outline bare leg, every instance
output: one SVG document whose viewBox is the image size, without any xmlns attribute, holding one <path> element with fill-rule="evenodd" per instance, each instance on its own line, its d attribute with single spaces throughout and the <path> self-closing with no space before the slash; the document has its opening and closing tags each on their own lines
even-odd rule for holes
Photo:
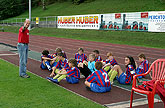
<svg viewBox="0 0 165 108">
<path fill-rule="evenodd" d="M 116 65 L 111 69 L 117 71 L 118 73 L 118 78 L 123 72 L 120 66 L 118 65 Z"/>
<path fill-rule="evenodd" d="M 50 75 L 51 77 L 55 75 L 54 73 L 56 69 L 56 67 L 52 67 L 52 73 Z"/>
<path fill-rule="evenodd" d="M 45 62 L 47 61 L 45 60 L 43 60 L 44 67 L 45 66 L 46 66 Z"/>
<path fill-rule="evenodd" d="M 89 87 L 90 87 L 91 83 L 87 81 L 85 81 L 85 85 Z"/>
</svg>

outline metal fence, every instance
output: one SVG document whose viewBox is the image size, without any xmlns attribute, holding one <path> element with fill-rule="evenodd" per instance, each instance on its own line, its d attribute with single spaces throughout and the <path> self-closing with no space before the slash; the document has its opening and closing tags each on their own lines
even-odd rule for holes
<svg viewBox="0 0 165 108">
<path fill-rule="evenodd" d="M 44 27 L 53 28 L 57 28 L 57 16 L 49 16 L 47 17 L 38 17 L 39 19 L 39 24 L 36 24 L 36 17 L 32 17 L 31 20 L 31 25 L 32 29 L 34 27 Z M 12 19 L 6 20 L 1 20 L 0 23 L 1 26 L 23 26 L 24 22 L 26 18 L 16 18 Z"/>
</svg>

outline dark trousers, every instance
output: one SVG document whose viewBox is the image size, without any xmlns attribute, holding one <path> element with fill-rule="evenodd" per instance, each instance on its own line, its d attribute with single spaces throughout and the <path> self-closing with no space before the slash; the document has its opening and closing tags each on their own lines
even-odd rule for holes
<svg viewBox="0 0 165 108">
<path fill-rule="evenodd" d="M 92 73 L 88 67 L 87 67 L 84 63 L 83 68 L 82 67 L 78 67 L 80 71 L 85 77 L 86 78 Z"/>
</svg>

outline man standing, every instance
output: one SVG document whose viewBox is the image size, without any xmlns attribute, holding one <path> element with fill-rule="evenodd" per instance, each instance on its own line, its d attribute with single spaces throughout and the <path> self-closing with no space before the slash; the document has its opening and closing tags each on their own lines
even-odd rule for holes
<svg viewBox="0 0 165 108">
<path fill-rule="evenodd" d="M 19 54 L 19 60 L 20 58 L 19 63 L 19 76 L 23 78 L 29 78 L 31 77 L 26 74 L 26 69 L 28 54 L 28 50 L 29 36 L 29 32 L 28 28 L 30 24 L 30 20 L 28 19 L 26 19 L 24 23 L 24 27 L 23 25 L 19 30 L 18 41 L 17 47 Z"/>
</svg>

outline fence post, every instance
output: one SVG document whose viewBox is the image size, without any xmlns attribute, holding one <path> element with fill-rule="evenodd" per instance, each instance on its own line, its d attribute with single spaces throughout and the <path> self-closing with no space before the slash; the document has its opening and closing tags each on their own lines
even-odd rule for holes
<svg viewBox="0 0 165 108">
<path fill-rule="evenodd" d="M 57 29 L 57 16 L 55 16 L 55 26 Z"/>
<path fill-rule="evenodd" d="M 47 18 L 46 16 L 46 24 L 48 28 Z"/>
<path fill-rule="evenodd" d="M 17 24 L 17 17 L 16 19 L 16 26 Z"/>
</svg>

